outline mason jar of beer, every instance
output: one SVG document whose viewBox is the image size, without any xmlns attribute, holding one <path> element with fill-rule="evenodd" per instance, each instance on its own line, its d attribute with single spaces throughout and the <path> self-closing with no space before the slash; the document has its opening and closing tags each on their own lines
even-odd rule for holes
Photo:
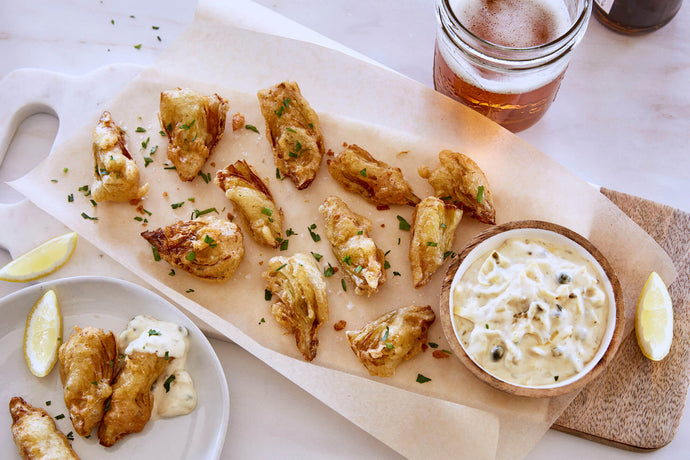
<svg viewBox="0 0 690 460">
<path fill-rule="evenodd" d="M 523 130 L 535 124 L 544 115 L 556 96 L 573 51 L 585 33 L 592 9 L 592 0 L 436 0 L 436 11 L 438 24 L 434 60 L 434 83 L 437 90 L 459 101 L 514 132 Z"/>
<path fill-rule="evenodd" d="M 595 0 L 594 7 L 594 15 L 600 22 L 614 31 L 629 35 L 638 35 L 654 31 L 664 26 L 674 17 L 681 7 L 683 0 Z"/>
</svg>

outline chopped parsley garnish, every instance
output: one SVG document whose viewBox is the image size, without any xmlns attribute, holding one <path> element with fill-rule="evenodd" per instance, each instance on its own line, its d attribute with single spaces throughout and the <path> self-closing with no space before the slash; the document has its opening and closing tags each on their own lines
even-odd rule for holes
<svg viewBox="0 0 690 460">
<path fill-rule="evenodd" d="M 172 124 L 170 123 L 168 123 L 166 127 L 166 128 L 168 132 L 172 132 Z"/>
<path fill-rule="evenodd" d="M 322 255 L 317 253 L 311 252 L 312 256 L 317 260 L 315 261 L 321 261 L 319 260 L 323 257 Z"/>
<path fill-rule="evenodd" d="M 389 326 L 386 326 L 384 334 L 381 340 L 381 342 L 385 342 L 388 338 L 390 330 L 389 331 Z"/>
<path fill-rule="evenodd" d="M 88 185 L 85 185 L 80 187 L 79 186 L 78 191 L 87 192 L 88 192 L 89 188 Z"/>
<path fill-rule="evenodd" d="M 161 257 L 156 247 L 155 246 L 151 246 L 153 254 L 154 259 L 156 262 L 161 260 Z"/>
<path fill-rule="evenodd" d="M 439 228 L 447 228 L 446 224 L 444 223 L 440 223 L 439 226 Z"/>
<path fill-rule="evenodd" d="M 171 204 L 171 208 L 174 209 L 175 209 L 179 208 L 185 204 L 184 200 L 183 202 L 173 203 Z"/>
<path fill-rule="evenodd" d="M 359 172 L 360 175 L 364 177 L 368 177 L 367 176 L 366 168 L 365 168 L 360 171 Z"/>
<path fill-rule="evenodd" d="M 298 154 L 294 152 L 290 151 L 289 153 L 289 157 L 293 158 L 297 158 L 298 156 Z"/>
<path fill-rule="evenodd" d="M 135 49 L 140 50 L 142 46 L 142 44 L 136 44 L 138 45 L 134 45 L 134 47 Z"/>
<path fill-rule="evenodd" d="M 438 344 L 433 342 L 429 342 L 428 344 L 430 348 L 438 348 L 439 345 Z"/>
<path fill-rule="evenodd" d="M 384 260 L 384 269 L 386 269 L 386 270 L 390 268 L 391 267 L 389 262 L 386 260 Z"/>
<path fill-rule="evenodd" d="M 440 198 L 442 199 L 441 200 L 445 201 L 449 201 L 453 198 L 450 196 L 445 196 Z"/>
<path fill-rule="evenodd" d="M 437 247 L 438 245 L 438 243 L 436 242 L 428 241 L 427 243 L 426 241 L 426 246 L 429 247 Z"/>
<path fill-rule="evenodd" d="M 195 251 L 190 251 L 186 256 L 186 260 L 190 261 L 190 262 L 194 261 L 196 256 Z"/>
<path fill-rule="evenodd" d="M 211 208 L 210 208 L 200 211 L 197 209 L 193 210 L 191 218 L 193 219 L 209 213 L 214 212 L 218 213 L 218 212 L 215 207 Z"/>
<path fill-rule="evenodd" d="M 205 235 L 203 241 L 211 247 L 214 248 L 217 246 L 217 242 L 211 237 L 209 235 Z"/>
<path fill-rule="evenodd" d="M 559 377 L 560 376 L 554 376 L 554 380 L 557 381 L 558 381 Z"/>
<path fill-rule="evenodd" d="M 188 130 L 195 125 L 195 120 L 192 120 L 192 122 L 188 124 L 183 124 L 179 127 L 184 130 Z"/>
<path fill-rule="evenodd" d="M 142 127 L 138 126 L 140 127 L 137 127 L 135 131 L 138 132 L 146 132 L 146 129 Z"/>
<path fill-rule="evenodd" d="M 489 327 L 488 322 L 486 325 L 485 323 L 485 327 L 488 331 Z"/>
<path fill-rule="evenodd" d="M 425 383 L 431 381 L 431 379 L 421 374 L 418 374 L 416 380 L 417 383 Z"/>
<path fill-rule="evenodd" d="M 71 441 L 74 441 L 74 435 L 72 431 L 70 431 L 66 436 L 67 439 Z"/>
<path fill-rule="evenodd" d="M 152 26 L 153 31 L 154 30 L 158 30 L 159 28 L 159 26 L 154 26 L 156 25 Z"/>
<path fill-rule="evenodd" d="M 135 216 L 134 219 L 135 221 L 142 222 L 144 219 L 143 218 L 139 216 Z"/>
<path fill-rule="evenodd" d="M 288 264 L 284 264 L 282 265 L 275 270 L 276 272 L 279 271 L 287 265 Z"/>
<path fill-rule="evenodd" d="M 67 173 L 68 172 L 68 168 L 66 167 L 64 168 L 63 169 L 63 173 Z"/>
<path fill-rule="evenodd" d="M 172 165 L 174 166 L 164 166 L 163 170 L 176 170 L 176 166 Z"/>
<path fill-rule="evenodd" d="M 280 250 L 283 251 L 287 250 L 288 248 L 289 240 L 287 239 L 285 239 L 280 241 Z"/>
<path fill-rule="evenodd" d="M 175 276 L 176 273 L 175 273 L 174 269 L 170 269 L 172 270 L 167 274 L 170 276 Z"/>
<path fill-rule="evenodd" d="M 346 255 L 342 260 L 342 262 L 348 265 L 352 264 L 351 263 L 351 257 L 350 255 Z"/>
<path fill-rule="evenodd" d="M 150 137 L 147 137 L 146 140 L 141 143 L 142 149 L 146 149 L 150 140 Z"/>
<path fill-rule="evenodd" d="M 321 239 L 320 235 L 314 232 L 313 230 L 316 229 L 316 224 L 312 224 L 308 229 L 309 232 L 311 237 L 314 242 L 319 242 Z"/>
<path fill-rule="evenodd" d="M 211 173 L 207 173 L 205 174 L 201 171 L 199 171 L 198 175 L 203 179 L 206 184 L 207 184 L 210 182 L 211 178 Z"/>
<path fill-rule="evenodd" d="M 109 172 L 105 169 L 101 168 L 99 171 L 99 174 L 102 176 L 109 175 Z"/>
<path fill-rule="evenodd" d="M 280 180 L 284 180 L 285 178 L 285 176 L 281 177 L 280 171 L 279 168 L 276 168 L 276 178 Z"/>
<path fill-rule="evenodd" d="M 342 279 L 341 280 L 341 284 L 343 291 L 347 291 L 347 286 L 344 278 Z"/>
<path fill-rule="evenodd" d="M 190 288 L 191 289 L 188 289 L 184 292 L 187 293 L 191 293 L 195 292 L 195 290 Z"/>
<path fill-rule="evenodd" d="M 56 179 L 51 179 L 50 181 L 54 183 L 56 183 L 59 181 Z"/>
<path fill-rule="evenodd" d="M 164 358 L 167 362 L 169 359 L 169 351 L 166 350 L 166 351 L 164 355 Z"/>
<path fill-rule="evenodd" d="M 287 127 L 286 130 L 293 133 L 297 133 L 296 132 L 293 128 Z"/>
<path fill-rule="evenodd" d="M 171 374 L 165 381 L 163 385 L 166 391 L 166 393 L 170 391 L 170 387 L 171 383 L 175 380 L 175 375 L 173 374 Z"/>
<path fill-rule="evenodd" d="M 393 273 L 394 276 L 401 276 L 401 274 L 399 272 L 395 271 Z"/>
<path fill-rule="evenodd" d="M 264 320 L 266 319 L 262 317 L 259 322 L 259 324 L 265 323 L 266 321 Z"/>
<path fill-rule="evenodd" d="M 158 148 L 158 145 L 156 145 L 152 147 L 150 153 L 151 155 L 155 154 Z"/>
<path fill-rule="evenodd" d="M 478 203 L 482 203 L 484 194 L 484 186 L 479 186 L 477 191 L 476 200 Z"/>
<path fill-rule="evenodd" d="M 66 417 L 65 416 L 64 414 L 60 414 L 56 416 L 55 417 L 56 420 L 60 420 Z"/>
<path fill-rule="evenodd" d="M 82 218 L 90 220 L 98 220 L 98 217 L 92 217 L 83 212 L 82 211 L 81 216 Z"/>
<path fill-rule="evenodd" d="M 265 295 L 264 297 L 266 301 L 270 301 L 272 298 L 272 293 L 269 289 L 265 289 Z"/>
<path fill-rule="evenodd" d="M 142 157 L 144 158 L 145 166 L 146 167 L 154 161 L 151 157 Z"/>
<path fill-rule="evenodd" d="M 409 231 L 411 227 L 411 226 L 402 216 L 398 215 L 397 214 L 397 218 L 399 222 L 399 228 L 400 230 Z"/>
<path fill-rule="evenodd" d="M 327 278 L 332 276 L 333 274 L 334 276 L 335 271 L 331 264 L 329 262 L 328 267 L 327 266 L 324 270 L 324 276 Z"/>
<path fill-rule="evenodd" d="M 273 210 L 269 208 L 265 207 L 263 207 L 261 211 L 261 213 L 265 215 L 270 216 L 273 214 Z"/>
<path fill-rule="evenodd" d="M 245 124 L 245 129 L 250 130 L 258 134 L 260 134 L 258 128 L 253 125 L 251 125 L 247 124 L 246 126 Z"/>
<path fill-rule="evenodd" d="M 286 109 L 288 108 L 291 101 L 291 99 L 289 98 L 285 98 L 283 101 L 283 105 L 285 108 Z"/>
<path fill-rule="evenodd" d="M 443 255 L 443 259 L 445 260 L 446 258 L 451 257 L 451 258 L 455 257 L 455 253 L 454 252 L 449 250 L 450 251 L 445 251 Z"/>
<path fill-rule="evenodd" d="M 297 234 L 298 233 L 294 232 L 292 228 L 289 228 L 286 232 L 286 236 L 289 237 Z"/>
<path fill-rule="evenodd" d="M 90 201 L 93 207 L 97 207 L 97 203 L 92 199 Z"/>
<path fill-rule="evenodd" d="M 161 336 L 161 332 L 157 331 L 153 329 L 149 329 L 148 334 L 148 336 Z"/>
<path fill-rule="evenodd" d="M 104 408 L 104 412 L 108 412 L 110 410 L 111 406 L 111 400 L 109 397 L 106 401 Z"/>
<path fill-rule="evenodd" d="M 68 202 L 72 202 L 74 201 L 74 197 L 73 194 L 69 194 L 67 198 Z"/>
<path fill-rule="evenodd" d="M 52 403 L 50 400 L 45 402 L 46 406 L 50 406 Z"/>
<path fill-rule="evenodd" d="M 355 268 L 354 272 L 358 274 L 362 271 L 363 267 L 360 265 L 359 265 Z"/>
</svg>

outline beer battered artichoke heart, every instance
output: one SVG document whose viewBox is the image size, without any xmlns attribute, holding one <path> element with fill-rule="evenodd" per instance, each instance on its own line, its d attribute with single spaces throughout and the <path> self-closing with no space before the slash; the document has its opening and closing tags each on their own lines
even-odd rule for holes
<svg viewBox="0 0 690 460">
<path fill-rule="evenodd" d="M 169 142 L 167 152 L 167 157 L 173 164 L 181 181 L 192 181 L 198 174 L 224 133 L 228 102 L 217 94 L 204 96 L 192 89 L 177 89 L 161 92 L 159 117 L 162 128 L 167 135 Z"/>
<path fill-rule="evenodd" d="M 328 196 L 318 209 L 324 217 L 326 236 L 330 243 L 333 252 L 345 274 L 355 284 L 355 293 L 370 296 L 386 281 L 385 258 L 383 251 L 379 249 L 368 233 L 372 230 L 372 224 L 368 219 L 351 211 L 344 201 L 335 196 Z"/>
<path fill-rule="evenodd" d="M 214 182 L 224 191 L 226 196 L 233 204 L 235 208 L 240 214 L 252 237 L 257 243 L 275 248 L 280 245 L 282 228 L 283 213 L 275 204 L 270 191 L 267 186 L 252 167 L 243 160 L 238 161 L 217 172 Z"/>
<path fill-rule="evenodd" d="M 433 171 L 425 166 L 418 168 L 418 173 L 429 182 L 435 191 L 435 196 L 460 208 L 483 223 L 496 224 L 495 211 L 492 193 L 489 187 L 488 181 L 484 173 L 474 161 L 465 155 L 448 150 L 444 150 L 439 153 L 440 166 Z"/>
<path fill-rule="evenodd" d="M 420 352 L 423 344 L 427 342 L 428 329 L 435 319 L 435 315 L 430 306 L 416 306 L 412 305 L 391 311 L 368 323 L 360 331 L 347 331 L 346 334 L 353 351 L 372 376 L 386 377 L 393 376 L 399 364 L 410 359 Z"/>
<path fill-rule="evenodd" d="M 301 93 L 298 85 L 294 82 L 283 82 L 272 87 L 261 90 L 257 94 L 262 114 L 265 120 L 267 137 L 273 151 L 275 164 L 282 175 L 288 177 L 299 190 L 307 188 L 315 178 L 325 151 L 318 117 Z"/>
<path fill-rule="evenodd" d="M 141 232 L 141 236 L 149 242 L 166 262 L 172 266 L 183 270 L 196 277 L 211 281 L 227 281 L 233 274 L 244 257 L 243 237 L 240 228 L 235 224 L 213 216 L 203 218 L 187 221 L 180 221 L 169 226 L 152 231 Z"/>
<path fill-rule="evenodd" d="M 307 361 L 311 361 L 316 357 L 318 345 L 317 333 L 322 324 L 328 321 L 328 308 L 325 278 L 311 256 L 303 253 L 297 253 L 290 257 L 277 256 L 270 259 L 267 271 L 262 274 L 267 283 L 267 289 L 278 299 L 271 307 L 271 313 L 278 323 L 290 334 L 294 335 L 297 347 Z"/>
<path fill-rule="evenodd" d="M 439 268 L 450 253 L 458 224 L 462 217 L 463 211 L 435 197 L 427 197 L 416 206 L 413 216 L 412 232 L 409 253 L 409 257 L 414 287 L 419 288 L 427 284 L 434 272 Z"/>
<path fill-rule="evenodd" d="M 148 191 L 149 183 L 139 187 L 139 169 L 126 147 L 124 131 L 115 124 L 110 113 L 106 111 L 102 115 L 93 132 L 93 151 L 95 167 L 95 178 L 91 188 L 93 197 L 96 202 L 113 201 L 127 201 L 142 198 Z"/>
<path fill-rule="evenodd" d="M 390 166 L 384 162 L 376 160 L 369 152 L 352 143 L 332 160 L 328 161 L 328 170 L 332 177 L 347 190 L 358 194 L 376 205 L 391 205 L 398 204 L 415 206 L 420 201 L 404 178 L 401 170 Z"/>
</svg>

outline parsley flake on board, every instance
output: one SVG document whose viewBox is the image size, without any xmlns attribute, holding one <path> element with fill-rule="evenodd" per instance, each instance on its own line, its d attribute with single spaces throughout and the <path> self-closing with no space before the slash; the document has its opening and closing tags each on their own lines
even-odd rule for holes
<svg viewBox="0 0 690 460">
<path fill-rule="evenodd" d="M 69 194 L 67 198 L 68 202 L 74 202 L 74 198 L 73 194 Z"/>
<path fill-rule="evenodd" d="M 269 289 L 265 289 L 265 295 L 264 297 L 266 301 L 270 301 L 272 298 L 272 293 Z"/>
<path fill-rule="evenodd" d="M 60 420 L 66 417 L 65 416 L 64 414 L 60 414 L 56 416 L 55 417 L 56 420 Z"/>
<path fill-rule="evenodd" d="M 344 278 L 342 279 L 341 280 L 341 284 L 343 291 L 347 291 L 347 286 Z"/>
<path fill-rule="evenodd" d="M 396 216 L 399 222 L 399 228 L 400 230 L 409 231 L 411 227 L 411 226 L 402 216 L 398 215 Z"/>
<path fill-rule="evenodd" d="M 161 257 L 156 247 L 155 246 L 151 246 L 153 255 L 156 262 L 161 260 Z"/>
<path fill-rule="evenodd" d="M 138 45 L 134 45 L 134 47 L 135 49 L 140 50 L 142 46 L 142 44 L 136 44 Z"/>
<path fill-rule="evenodd" d="M 439 345 L 438 344 L 433 342 L 429 342 L 428 345 L 431 348 L 438 348 Z"/>
<path fill-rule="evenodd" d="M 173 203 L 171 204 L 171 208 L 174 209 L 175 209 L 179 208 L 185 204 L 184 200 L 183 202 Z"/>
<path fill-rule="evenodd" d="M 167 274 L 170 276 L 175 276 L 175 273 L 174 269 L 170 269 L 172 270 Z"/>
<path fill-rule="evenodd" d="M 144 158 L 145 166 L 146 167 L 153 162 L 153 159 L 150 157 L 142 157 Z"/>
<path fill-rule="evenodd" d="M 135 132 L 141 133 L 142 132 L 146 132 L 146 129 L 142 127 L 140 127 L 140 126 L 136 128 Z"/>
<path fill-rule="evenodd" d="M 317 253 L 311 252 L 312 256 L 317 260 L 315 261 L 321 261 L 319 260 L 323 257 L 322 255 Z"/>
<path fill-rule="evenodd" d="M 308 229 L 311 237 L 314 242 L 319 242 L 321 239 L 320 235 L 314 232 L 313 230 L 316 229 L 316 224 L 311 224 L 311 225 Z"/>
<path fill-rule="evenodd" d="M 258 128 L 253 125 L 251 125 L 247 124 L 246 126 L 245 124 L 245 129 L 250 130 L 258 134 L 260 134 Z"/>
<path fill-rule="evenodd" d="M 149 329 L 148 334 L 148 336 L 160 336 L 162 335 L 160 331 L 157 331 L 153 329 Z"/>
<path fill-rule="evenodd" d="M 195 292 L 195 290 L 190 288 L 191 289 L 188 289 L 184 292 L 187 293 L 191 293 Z"/>
<path fill-rule="evenodd" d="M 418 374 L 416 380 L 417 383 L 425 383 L 431 381 L 431 379 L 421 374 Z"/>
<path fill-rule="evenodd" d="M 98 220 L 98 217 L 92 217 L 83 212 L 82 211 L 81 216 L 82 218 L 90 220 Z"/>
<path fill-rule="evenodd" d="M 331 264 L 329 262 L 328 267 L 327 266 L 324 270 L 324 276 L 327 278 L 332 276 L 333 274 L 334 276 L 335 271 Z"/>
</svg>

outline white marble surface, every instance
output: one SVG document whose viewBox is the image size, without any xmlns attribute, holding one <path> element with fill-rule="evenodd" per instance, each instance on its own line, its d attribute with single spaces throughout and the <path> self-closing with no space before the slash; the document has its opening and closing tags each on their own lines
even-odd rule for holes
<svg viewBox="0 0 690 460">
<path fill-rule="evenodd" d="M 573 59 L 557 99 L 543 121 L 519 135 L 588 181 L 690 211 L 690 157 L 687 146 L 690 136 L 690 47 L 687 32 L 690 22 L 690 9 L 686 5 L 667 27 L 644 37 L 625 37 L 609 31 L 593 20 Z M 21 2 L 0 1 L 0 78 L 18 68 L 35 67 L 78 75 L 111 63 L 149 64 L 192 20 L 196 3 L 183 1 L 83 0 L 28 0 Z M 397 453 L 368 435 L 243 350 L 230 343 L 212 341 L 224 364 L 231 395 L 231 417 L 223 458 L 401 458 Z M 345 0 L 258 0 L 263 5 L 430 87 L 435 26 L 432 0 L 382 1 L 372 2 Z M 621 459 L 640 457 L 659 459 L 685 458 L 690 450 L 690 417 L 685 415 L 675 440 L 668 446 L 650 454 L 629 453 L 550 430 L 529 456 L 534 459 L 598 457 Z M 14 202 L 21 198 L 3 183 L 21 175 L 48 152 L 58 124 L 50 115 L 36 115 L 27 120 L 19 129 L 0 170 L 0 202 Z M 250 28 L 300 31 L 298 27 L 283 24 L 250 3 L 238 0 L 227 3 L 239 24 Z M 0 286 L 0 296 L 22 286 Z M 0 265 L 9 260 L 9 256 L 0 252 Z"/>
</svg>

